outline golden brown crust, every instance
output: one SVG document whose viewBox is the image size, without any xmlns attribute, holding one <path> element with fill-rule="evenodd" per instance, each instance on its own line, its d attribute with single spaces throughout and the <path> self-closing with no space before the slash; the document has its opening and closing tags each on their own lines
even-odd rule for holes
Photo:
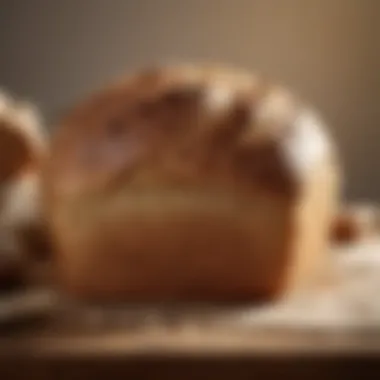
<svg viewBox="0 0 380 380">
<path fill-rule="evenodd" d="M 183 67 L 149 70 L 129 78 L 97 94 L 88 101 L 75 108 L 62 124 L 54 143 L 51 176 L 59 176 L 64 184 L 56 192 L 63 192 L 72 185 L 78 186 L 77 193 L 101 191 L 113 185 L 114 181 L 130 181 L 138 185 L 150 180 L 167 182 L 188 183 L 209 181 L 248 188 L 259 186 L 286 196 L 297 191 L 299 179 L 292 157 L 286 162 L 285 146 L 292 138 L 297 140 L 302 131 L 295 121 L 300 109 L 296 99 L 282 89 L 266 83 L 260 83 L 259 79 L 244 73 L 219 69 Z M 315 159 L 314 165 L 318 165 L 331 153 L 328 147 L 327 154 Z M 300 159 L 307 161 L 313 153 L 306 152 L 309 156 Z M 150 172 L 154 172 L 155 179 L 150 178 Z M 300 175 L 307 176 L 307 170 Z M 145 169 L 147 174 L 141 175 Z"/>
<path fill-rule="evenodd" d="M 111 298 L 127 294 L 130 299 L 248 298 L 273 295 L 283 290 L 289 282 L 288 273 L 307 278 L 323 252 L 337 185 L 334 149 L 321 121 L 306 107 L 286 90 L 247 73 L 224 68 L 187 66 L 154 69 L 132 75 L 100 92 L 74 109 L 62 123 L 53 140 L 45 181 L 47 211 L 51 218 L 50 225 L 58 250 L 58 259 L 65 285 L 77 293 Z M 308 267 L 306 271 L 299 269 L 300 253 L 306 246 L 308 250 Z"/>
</svg>

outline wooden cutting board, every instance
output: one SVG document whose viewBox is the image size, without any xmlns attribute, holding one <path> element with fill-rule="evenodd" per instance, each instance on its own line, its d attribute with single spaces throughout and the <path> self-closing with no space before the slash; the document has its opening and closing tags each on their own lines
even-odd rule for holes
<svg viewBox="0 0 380 380">
<path fill-rule="evenodd" d="M 105 310 L 101 307 L 74 304 L 45 289 L 35 290 L 0 301 L 0 318 L 3 322 L 27 315 L 49 316 L 43 324 L 21 329 L 5 329 L 0 337 L 0 370 L 15 371 L 20 367 L 10 364 L 20 360 L 32 366 L 49 364 L 50 369 L 57 365 L 61 369 L 39 373 L 39 379 L 50 378 L 76 378 L 73 373 L 79 362 L 84 362 L 81 371 L 83 378 L 103 378 L 95 375 L 111 373 L 116 368 L 111 363 L 118 362 L 117 367 L 125 376 L 146 373 L 148 361 L 155 377 L 159 371 L 151 360 L 162 360 L 167 363 L 160 369 L 166 374 L 170 372 L 174 378 L 190 376 L 189 370 L 183 372 L 186 366 L 173 370 L 179 362 L 188 360 L 201 362 L 208 361 L 210 366 L 200 367 L 198 375 L 206 372 L 212 377 L 240 373 L 234 366 L 221 370 L 227 362 L 245 361 L 257 364 L 252 367 L 245 363 L 248 372 L 241 373 L 242 378 L 250 378 L 259 367 L 265 373 L 272 373 L 274 367 L 267 360 L 277 361 L 277 368 L 283 368 L 284 373 L 294 376 L 304 367 L 301 378 L 308 376 L 311 368 L 324 368 L 323 376 L 333 373 L 350 377 L 354 372 L 352 365 L 366 362 L 367 368 L 380 369 L 380 341 L 380 241 L 373 240 L 355 246 L 334 248 L 331 257 L 331 270 L 319 286 L 294 296 L 280 303 L 259 308 L 247 306 L 235 307 L 193 306 L 160 307 L 160 305 L 120 306 Z M 71 362 L 62 373 L 62 365 L 53 363 Z M 300 366 L 296 359 L 309 362 L 307 367 Z M 56 377 L 64 372 L 69 376 Z"/>
</svg>

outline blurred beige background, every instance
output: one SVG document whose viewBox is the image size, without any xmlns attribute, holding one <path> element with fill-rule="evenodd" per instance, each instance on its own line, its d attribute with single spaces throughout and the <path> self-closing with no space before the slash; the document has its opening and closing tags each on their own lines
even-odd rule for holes
<svg viewBox="0 0 380 380">
<path fill-rule="evenodd" d="M 380 174 L 378 168 L 380 155 L 380 0 L 0 0 L 0 84 L 16 94 L 28 97 L 38 103 L 53 126 L 61 111 L 86 94 L 122 72 L 126 68 L 163 60 L 209 60 L 226 62 L 257 70 L 289 85 L 316 105 L 332 126 L 346 165 L 347 177 L 347 195 L 352 198 L 364 198 L 380 199 Z"/>
</svg>

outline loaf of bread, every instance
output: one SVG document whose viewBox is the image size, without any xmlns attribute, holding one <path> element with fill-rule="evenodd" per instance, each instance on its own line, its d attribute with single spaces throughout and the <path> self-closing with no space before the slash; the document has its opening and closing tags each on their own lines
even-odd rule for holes
<svg viewBox="0 0 380 380">
<path fill-rule="evenodd" d="M 45 178 L 46 209 L 57 253 L 56 260 L 61 286 L 71 295 L 88 300 L 107 301 L 256 301 L 273 299 L 311 281 L 324 264 L 330 226 L 339 194 L 340 173 L 335 148 L 322 122 L 310 108 L 285 89 L 253 75 L 233 68 L 183 65 L 146 70 L 126 77 L 76 106 L 61 123 L 53 139 L 50 158 Z"/>
<path fill-rule="evenodd" d="M 333 221 L 331 232 L 331 239 L 334 244 L 344 244 L 357 243 L 376 236 L 379 235 L 379 209 L 377 205 L 366 203 L 354 203 L 342 205 Z"/>
<path fill-rule="evenodd" d="M 39 231 L 43 231 L 40 212 L 40 174 L 41 164 L 47 149 L 47 142 L 38 112 L 31 104 L 15 100 L 3 92 L 0 95 L 0 288 L 8 287 L 8 285 L 24 282 L 26 275 L 28 256 L 32 251 L 24 232 L 34 230 L 33 234 L 28 233 L 35 238 Z"/>
</svg>

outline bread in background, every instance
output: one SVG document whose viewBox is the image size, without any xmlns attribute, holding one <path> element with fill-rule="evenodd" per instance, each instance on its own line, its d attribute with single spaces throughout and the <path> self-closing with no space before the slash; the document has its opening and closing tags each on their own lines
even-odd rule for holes
<svg viewBox="0 0 380 380">
<path fill-rule="evenodd" d="M 31 230 L 35 231 L 32 235 L 39 240 L 37 236 L 44 231 L 41 215 L 40 181 L 42 164 L 46 156 L 48 143 L 38 110 L 32 104 L 15 99 L 4 92 L 0 92 L 0 288 L 11 284 L 24 283 L 27 278 L 29 259 L 40 253 L 35 251 L 25 238 L 25 232 Z"/>
<path fill-rule="evenodd" d="M 334 244 L 345 244 L 358 243 L 374 237 L 378 236 L 379 232 L 379 208 L 377 204 L 355 202 L 353 203 L 347 203 L 342 206 L 334 219 L 331 232 L 331 239 Z"/>
</svg>

